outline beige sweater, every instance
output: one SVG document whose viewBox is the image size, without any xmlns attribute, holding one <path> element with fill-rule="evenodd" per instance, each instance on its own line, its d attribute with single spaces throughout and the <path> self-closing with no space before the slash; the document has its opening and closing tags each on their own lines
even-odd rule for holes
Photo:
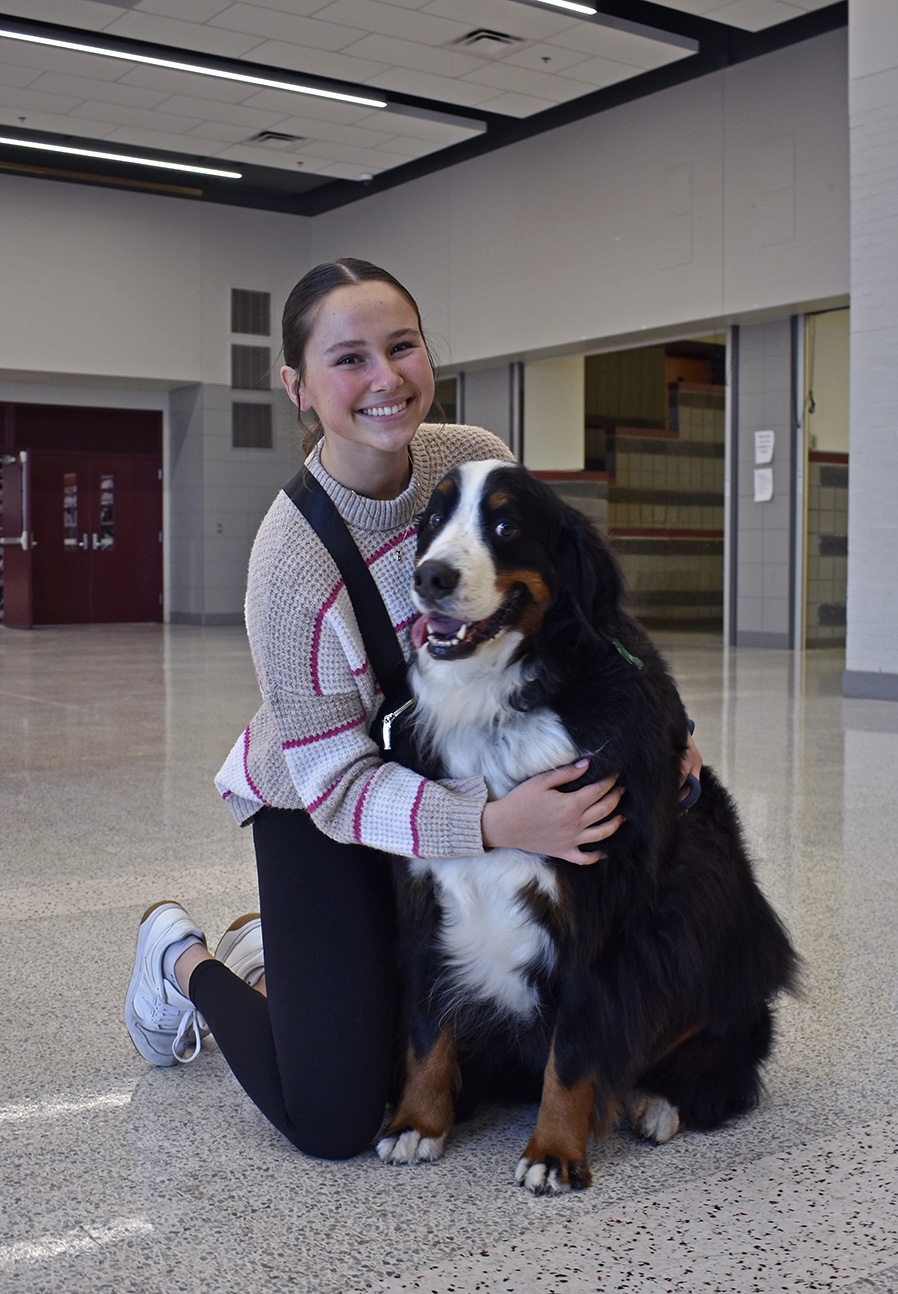
<svg viewBox="0 0 898 1294">
<path fill-rule="evenodd" d="M 243 825 L 263 806 L 308 810 L 319 829 L 337 841 L 365 844 L 392 853 L 430 858 L 483 854 L 480 820 L 487 793 L 483 779 L 431 782 L 398 764 L 383 762 L 367 731 L 382 701 L 340 573 L 328 551 L 290 499 L 281 491 L 262 522 L 250 558 L 246 606 L 248 636 L 263 702 L 218 774 L 215 784 Z M 410 597 L 417 519 L 437 482 L 451 467 L 465 461 L 512 457 L 503 443 L 480 427 L 421 425 L 412 444 L 413 473 L 408 487 L 397 499 L 381 501 L 362 498 L 326 475 L 314 450 L 306 464 L 330 494 L 375 578 L 407 659 L 410 654 L 410 626 L 415 616 Z"/>
</svg>

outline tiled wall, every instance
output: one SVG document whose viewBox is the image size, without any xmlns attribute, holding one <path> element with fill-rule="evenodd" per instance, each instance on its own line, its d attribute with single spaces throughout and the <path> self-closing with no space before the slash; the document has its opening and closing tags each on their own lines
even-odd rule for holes
<svg viewBox="0 0 898 1294">
<path fill-rule="evenodd" d="M 846 641 L 846 601 L 848 537 L 848 455 L 812 454 L 808 466 L 807 571 L 807 645 L 839 645 Z"/>
<path fill-rule="evenodd" d="M 716 387 L 683 387 L 671 392 L 670 431 L 662 435 L 617 429 L 612 458 L 608 459 L 613 481 L 609 494 L 609 529 L 627 580 L 635 614 L 647 624 L 720 629 L 722 621 L 723 587 L 724 391 Z"/>
</svg>

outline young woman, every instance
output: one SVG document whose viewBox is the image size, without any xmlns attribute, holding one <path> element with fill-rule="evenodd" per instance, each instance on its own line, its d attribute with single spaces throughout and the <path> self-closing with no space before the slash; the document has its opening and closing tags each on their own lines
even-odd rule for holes
<svg viewBox="0 0 898 1294">
<path fill-rule="evenodd" d="M 246 609 L 249 640 L 262 695 L 261 706 L 221 770 L 216 783 L 241 824 L 252 823 L 261 912 L 235 921 L 212 956 L 200 929 L 177 903 L 158 903 L 143 916 L 126 1004 L 127 1029 L 141 1054 L 156 1066 L 193 1060 L 209 1030 L 244 1089 L 276 1128 L 305 1153 L 343 1159 L 365 1150 L 379 1130 L 394 1074 L 396 1047 L 393 908 L 388 856 L 398 854 L 432 858 L 482 854 L 487 868 L 493 846 L 515 846 L 580 864 L 596 858 L 579 850 L 608 838 L 623 821 L 616 810 L 623 791 L 611 779 L 562 795 L 558 788 L 580 776 L 582 766 L 548 770 L 492 803 L 481 778 L 435 783 L 396 763 L 383 762 L 367 732 L 381 700 L 340 574 L 327 550 L 291 500 L 281 492 L 260 526 L 250 562 Z M 477 427 L 422 424 L 434 398 L 434 368 L 414 298 L 389 273 L 366 262 L 346 259 L 316 267 L 292 290 L 284 311 L 282 383 L 300 413 L 315 417 L 306 465 L 334 501 L 377 583 L 407 657 L 413 611 L 409 597 L 417 517 L 443 474 L 461 461 L 510 456 L 502 442 Z"/>
</svg>

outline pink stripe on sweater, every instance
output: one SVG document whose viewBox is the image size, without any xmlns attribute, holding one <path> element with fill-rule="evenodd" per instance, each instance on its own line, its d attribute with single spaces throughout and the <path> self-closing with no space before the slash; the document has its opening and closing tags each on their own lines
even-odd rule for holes
<svg viewBox="0 0 898 1294">
<path fill-rule="evenodd" d="M 422 801 L 425 788 L 427 784 L 425 780 L 421 779 L 410 816 L 410 823 L 412 839 L 412 853 L 414 857 L 420 857 L 420 839 L 417 827 L 418 815 L 419 809 Z"/>
<path fill-rule="evenodd" d="M 357 727 L 365 722 L 367 716 L 363 714 L 341 726 L 315 734 L 282 742 L 282 749 L 286 751 L 313 744 L 340 735 Z"/>
<path fill-rule="evenodd" d="M 329 787 L 316 799 L 307 806 L 307 811 L 312 814 L 327 801 L 339 784 L 339 780 Z"/>
<path fill-rule="evenodd" d="M 247 783 L 256 799 L 262 803 L 270 807 L 269 803 L 262 794 L 253 781 L 249 771 L 250 731 L 250 727 L 247 726 L 244 733 L 244 740 L 243 763 L 244 773 Z"/>
<path fill-rule="evenodd" d="M 375 770 L 366 782 L 358 798 L 354 814 L 354 819 L 353 823 L 354 835 L 357 843 L 364 843 L 362 837 L 361 833 L 364 804 L 368 790 L 376 776 L 377 770 Z"/>
</svg>

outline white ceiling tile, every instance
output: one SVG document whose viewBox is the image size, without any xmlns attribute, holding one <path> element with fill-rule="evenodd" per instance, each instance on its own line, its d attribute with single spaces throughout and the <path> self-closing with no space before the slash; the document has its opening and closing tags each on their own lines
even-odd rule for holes
<svg viewBox="0 0 898 1294">
<path fill-rule="evenodd" d="M 692 49 L 675 40 L 658 40 L 598 23 L 583 23 L 552 38 L 550 43 L 596 56 L 629 63 L 647 68 L 683 56 L 684 52 L 693 53 Z"/>
<path fill-rule="evenodd" d="M 588 53 L 565 48 L 546 42 L 539 42 L 523 46 L 522 49 L 506 54 L 502 60 L 505 63 L 549 74 L 557 74 L 589 57 Z"/>
<path fill-rule="evenodd" d="M 449 144 L 483 132 L 482 124 L 475 121 L 467 122 L 462 118 L 451 120 L 447 117 L 444 121 L 441 114 L 434 114 L 434 117 L 419 115 L 413 110 L 403 111 L 400 107 L 395 110 L 387 109 L 382 113 L 372 114 L 370 118 L 362 120 L 358 125 L 365 126 L 382 123 L 385 129 L 389 129 L 399 135 L 431 141 L 443 141 Z"/>
<path fill-rule="evenodd" d="M 156 91 L 116 82 L 94 81 L 88 78 L 49 73 L 44 73 L 34 87 L 48 92 L 72 96 L 82 101 L 88 98 L 111 103 L 116 103 L 133 108 L 151 109 L 163 103 L 168 97 L 165 91 Z"/>
<path fill-rule="evenodd" d="M 158 150 L 182 154 L 186 153 L 196 155 L 218 155 L 219 150 L 216 144 L 200 141 L 194 137 L 153 130 L 145 130 L 129 126 L 118 128 L 106 137 L 108 141 L 146 150 Z"/>
<path fill-rule="evenodd" d="M 222 58 L 237 58 L 249 54 L 260 41 L 259 37 L 219 29 L 207 24 L 179 21 L 175 19 L 133 11 L 116 21 L 107 31 L 108 36 L 170 46 Z"/>
<path fill-rule="evenodd" d="M 256 131 L 268 128 L 275 128 L 278 122 L 283 119 L 283 113 L 240 104 L 210 103 L 199 98 L 183 95 L 174 95 L 165 100 L 164 106 L 167 111 L 202 117 L 208 113 L 210 120 L 213 114 L 215 119 L 243 130 L 244 137 Z"/>
<path fill-rule="evenodd" d="M 8 16 L 16 16 L 29 20 L 52 23 L 63 26 L 82 28 L 94 31 L 103 30 L 125 11 L 124 7 L 112 6 L 92 0 L 5 0 L 3 11 Z"/>
<path fill-rule="evenodd" d="M 325 5 L 326 0 L 251 0 L 252 5 L 260 9 L 266 9 L 295 16 L 309 17 Z M 238 7 L 245 7 L 245 0 L 229 0 L 227 8 Z"/>
<path fill-rule="evenodd" d="M 339 51 L 365 35 L 362 24 L 355 28 L 267 9 L 260 9 L 257 5 L 236 4 L 210 21 L 209 25 L 256 36 L 260 40 L 275 40 L 316 49 Z"/>
<path fill-rule="evenodd" d="M 374 150 L 354 147 L 332 141 L 308 141 L 302 149 L 302 157 L 317 158 L 323 157 L 333 161 L 341 161 L 358 167 L 360 172 L 368 169 L 372 154 L 376 153 L 382 164 L 399 165 L 404 159 L 401 155 L 393 153 L 387 149 Z"/>
<path fill-rule="evenodd" d="M 664 7 L 669 8 L 695 16 L 707 16 L 712 9 L 720 7 L 721 0 L 658 0 Z"/>
<path fill-rule="evenodd" d="M 0 95 L 0 123 L 6 126 L 13 126 L 18 129 L 51 134 L 83 136 L 89 140 L 97 140 L 101 144 L 107 133 L 115 128 L 110 125 L 97 122 L 79 121 L 68 113 L 60 115 L 34 112 L 28 114 L 24 123 L 17 107 L 5 105 Z"/>
<path fill-rule="evenodd" d="M 235 164 L 239 167 L 241 163 L 290 171 L 294 173 L 313 171 L 318 169 L 309 166 L 306 157 L 293 153 L 283 153 L 278 150 L 244 144 L 235 144 L 216 151 L 214 155 L 219 161 Z"/>
<path fill-rule="evenodd" d="M 360 177 L 358 169 L 344 163 L 332 163 L 318 166 L 314 173 L 330 179 L 336 179 L 358 181 Z M 367 173 L 373 176 L 380 174 L 380 169 L 373 165 L 367 168 Z M 364 188 L 360 187 L 360 195 L 364 192 Z"/>
<path fill-rule="evenodd" d="M 360 57 L 375 59 L 385 64 L 451 78 L 461 76 L 483 64 L 484 60 L 469 54 L 376 35 L 370 35 L 350 46 L 347 52 Z"/>
<path fill-rule="evenodd" d="M 495 30 L 527 40 L 543 40 L 572 24 L 572 16 L 559 10 L 541 9 L 507 0 L 432 0 L 425 8 L 425 12 L 445 12 L 451 9 L 452 17 L 466 23 L 469 27 Z"/>
<path fill-rule="evenodd" d="M 315 119 L 322 118 L 338 122 L 352 123 L 369 114 L 372 110 L 367 107 L 295 94 L 286 91 L 272 90 L 259 90 L 245 100 L 246 106 L 262 108 L 286 116 L 294 115 L 299 109 L 304 115 Z"/>
<path fill-rule="evenodd" d="M 563 102 L 583 90 L 574 87 L 567 78 L 540 73 L 499 62 L 478 69 L 464 77 L 466 81 L 486 85 L 512 93 L 538 97 L 546 102 L 553 103 Z M 629 69 L 629 75 L 635 74 L 636 69 Z"/>
<path fill-rule="evenodd" d="M 38 69 L 30 67 L 22 67 L 15 64 L 2 62 L 0 66 L 0 85 L 23 87 L 34 82 L 44 74 Z"/>
<path fill-rule="evenodd" d="M 79 116 L 91 116 L 97 121 L 127 126 L 131 125 L 148 129 L 158 129 L 171 133 L 186 133 L 201 124 L 202 118 L 191 117 L 154 110 L 150 113 L 120 105 L 86 100 L 78 109 Z"/>
<path fill-rule="evenodd" d="M 487 107 L 492 111 L 492 102 L 502 93 L 492 88 L 425 73 L 405 67 L 397 67 L 371 78 L 366 83 L 369 88 L 381 88 L 388 94 L 391 89 L 397 92 L 436 100 L 449 104 L 472 108 Z"/>
<path fill-rule="evenodd" d="M 5 58 L 13 58 L 20 66 L 30 66 L 44 70 L 111 81 L 119 79 L 133 64 L 114 58 L 0 39 L 0 55 Z"/>
<path fill-rule="evenodd" d="M 130 65 L 126 75 L 121 78 L 120 84 L 132 85 L 168 94 L 186 94 L 204 98 L 214 102 L 244 102 L 257 92 L 257 87 L 241 82 L 222 81 L 212 77 L 141 65 Z"/>
<path fill-rule="evenodd" d="M 146 13 L 186 20 L 195 24 L 201 24 L 228 8 L 231 0 L 141 0 L 132 12 Z"/>
<path fill-rule="evenodd" d="M 360 147 L 378 147 L 386 144 L 393 139 L 396 132 L 388 128 L 380 130 L 372 129 L 355 124 L 348 125 L 331 121 L 317 120 L 304 116 L 286 116 L 278 119 L 276 125 L 271 128 L 284 132 L 321 140 L 331 140 L 338 143 L 353 144 Z M 372 115 L 371 120 L 375 122 L 381 119 Z"/>
<path fill-rule="evenodd" d="M 295 77 L 305 75 L 363 85 L 370 78 L 385 70 L 390 64 L 379 61 L 359 58 L 344 53 L 307 49 L 281 42 L 267 42 L 253 50 L 253 59 L 260 63 L 285 69 Z"/>
<path fill-rule="evenodd" d="M 334 0 L 315 14 L 316 21 L 320 19 L 362 28 L 373 33 L 435 46 L 445 45 L 464 36 L 468 30 L 468 24 L 418 10 L 409 10 L 375 0 Z M 446 5 L 443 12 L 453 13 L 453 6 Z"/>
<path fill-rule="evenodd" d="M 427 155 L 441 148 L 449 146 L 455 143 L 465 142 L 465 136 L 456 140 L 438 139 L 429 140 L 407 136 L 402 136 L 392 140 L 389 146 L 393 152 L 411 158 Z"/>
<path fill-rule="evenodd" d="M 511 93 L 500 93 L 497 98 L 491 101 L 489 105 L 489 111 L 518 118 L 525 118 L 557 106 L 555 102 L 551 102 L 528 95 Z"/>
<path fill-rule="evenodd" d="M 77 106 L 82 100 L 64 96 L 38 92 L 31 89 L 11 86 L 0 86 L 0 104 L 12 107 L 17 107 L 24 113 L 29 114 L 37 112 L 63 116 Z"/>
<path fill-rule="evenodd" d="M 243 141 L 247 138 L 246 127 L 217 120 L 203 122 L 187 133 L 201 141 L 212 141 L 225 145 L 236 144 Z"/>
<path fill-rule="evenodd" d="M 751 31 L 758 31 L 800 15 L 803 11 L 795 5 L 784 3 L 780 0 L 735 0 L 735 3 L 721 5 L 710 12 L 709 17 Z"/>
<path fill-rule="evenodd" d="M 592 58 L 569 69 L 564 73 L 563 77 L 597 90 L 621 82 L 643 73 L 643 69 L 611 60 L 598 58 Z"/>
</svg>

